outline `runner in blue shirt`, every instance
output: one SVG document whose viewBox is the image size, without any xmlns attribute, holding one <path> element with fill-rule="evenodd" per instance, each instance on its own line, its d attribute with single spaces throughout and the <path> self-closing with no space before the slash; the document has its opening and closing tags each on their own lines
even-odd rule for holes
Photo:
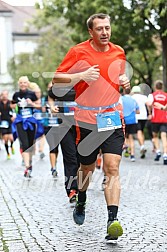
<svg viewBox="0 0 167 252">
<path fill-rule="evenodd" d="M 122 97 L 123 112 L 124 116 L 125 124 L 125 143 L 129 145 L 130 151 L 130 158 L 133 163 L 135 160 L 135 155 L 134 140 L 133 135 L 137 133 L 137 121 L 136 114 L 138 114 L 140 113 L 138 104 L 137 103 L 130 95 L 130 89 L 126 89 L 124 90 L 124 94 Z"/>
</svg>

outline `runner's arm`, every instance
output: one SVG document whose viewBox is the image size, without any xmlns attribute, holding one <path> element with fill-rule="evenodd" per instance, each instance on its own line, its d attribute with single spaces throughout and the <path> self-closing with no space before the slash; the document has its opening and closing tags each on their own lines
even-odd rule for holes
<svg viewBox="0 0 167 252">
<path fill-rule="evenodd" d="M 57 105 L 55 107 L 55 100 L 49 96 L 48 97 L 48 103 L 50 107 L 52 113 L 58 113 L 59 111 L 59 109 Z"/>
<path fill-rule="evenodd" d="M 52 80 L 52 84 L 58 86 L 62 86 L 62 83 L 65 86 L 73 86 L 78 83 L 78 82 L 83 81 L 87 82 L 89 85 L 89 82 L 95 81 L 99 78 L 100 74 L 100 71 L 98 65 L 93 65 L 95 66 L 92 66 L 86 70 L 82 72 L 76 73 L 62 73 L 56 72 Z"/>
<path fill-rule="evenodd" d="M 154 107 L 158 109 L 167 111 L 167 104 L 165 105 L 163 105 L 157 102 L 155 102 L 154 105 Z"/>
</svg>

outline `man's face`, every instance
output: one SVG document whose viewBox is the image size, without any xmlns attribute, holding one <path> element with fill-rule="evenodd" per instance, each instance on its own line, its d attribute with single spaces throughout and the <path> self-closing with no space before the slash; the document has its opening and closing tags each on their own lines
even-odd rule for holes
<svg viewBox="0 0 167 252">
<path fill-rule="evenodd" d="M 111 35 L 111 29 L 110 22 L 108 18 L 103 19 L 95 18 L 93 21 L 93 28 L 88 30 L 94 42 L 97 46 L 102 47 L 107 45 L 110 39 Z"/>
<path fill-rule="evenodd" d="M 20 90 L 25 91 L 28 87 L 29 83 L 26 78 L 20 78 L 19 81 L 19 86 Z"/>
<path fill-rule="evenodd" d="M 1 99 L 4 100 L 8 100 L 8 92 L 7 91 L 3 91 L 1 95 Z"/>
</svg>

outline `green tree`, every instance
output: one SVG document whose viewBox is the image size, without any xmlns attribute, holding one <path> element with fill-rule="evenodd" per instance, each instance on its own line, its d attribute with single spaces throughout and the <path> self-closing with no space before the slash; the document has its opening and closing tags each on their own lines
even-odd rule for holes
<svg viewBox="0 0 167 252">
<path fill-rule="evenodd" d="M 131 63 L 134 73 L 132 80 L 133 85 L 134 84 L 143 83 L 149 84 L 147 85 L 152 86 L 153 80 L 158 78 L 159 80 L 161 73 L 159 67 L 161 63 L 159 53 L 158 53 L 156 57 L 154 50 L 146 50 L 140 51 L 137 49 L 132 50 L 134 51 L 129 51 L 127 55 L 127 60 Z M 157 75 L 155 74 L 156 72 L 157 74 Z"/>
<path fill-rule="evenodd" d="M 133 20 L 138 23 L 142 21 L 144 25 L 145 23 L 145 27 L 152 36 L 158 36 L 161 41 L 162 45 L 162 57 L 163 75 L 163 79 L 165 86 L 166 91 L 167 89 L 167 2 L 163 0 L 136 0 L 132 0 L 131 3 L 131 7 L 134 11 L 133 16 Z"/>
<path fill-rule="evenodd" d="M 166 47 L 164 46 L 156 47 L 165 35 L 167 21 L 165 24 L 166 12 L 166 6 L 162 0 L 149 0 L 143 1 L 135 0 L 131 0 L 131 7 L 127 9 L 122 0 L 95 0 L 91 2 L 88 0 L 43 0 L 43 4 L 42 9 L 37 3 L 38 16 L 34 18 L 33 23 L 36 27 L 40 28 L 45 27 L 45 32 L 33 57 L 33 61 L 34 71 L 40 72 L 40 77 L 38 80 L 43 87 L 47 81 L 41 73 L 49 71 L 54 71 L 64 56 L 69 47 L 75 43 L 88 39 L 88 34 L 86 24 L 87 19 L 92 13 L 103 12 L 107 13 L 111 16 L 112 30 L 112 34 L 111 41 L 118 44 L 124 48 L 126 52 L 128 61 L 131 63 L 134 70 L 134 74 L 133 81 L 145 82 L 151 86 L 154 78 L 159 75 L 161 79 L 161 72 L 159 69 L 160 63 L 159 58 L 162 53 L 164 59 L 166 54 L 165 53 Z M 165 60 L 163 60 L 163 77 L 166 70 Z M 164 5 L 159 15 L 158 6 L 162 7 L 161 4 Z M 150 12 L 145 10 L 150 8 Z M 17 68 L 17 64 L 15 64 L 15 69 Z M 160 36 L 161 29 L 163 31 Z"/>
<path fill-rule="evenodd" d="M 143 82 L 145 82 L 151 85 L 153 80 L 153 72 L 157 62 L 160 52 L 157 53 L 156 44 L 154 43 L 152 30 L 148 29 L 144 19 L 137 19 L 135 15 L 137 6 L 135 5 L 135 1 L 132 1 L 131 8 L 128 8 L 124 6 L 123 0 L 113 0 L 112 2 L 109 0 L 95 0 L 91 2 L 88 0 L 43 0 L 43 8 L 40 14 L 40 18 L 36 19 L 36 24 L 41 25 L 41 23 L 47 23 L 48 18 L 53 17 L 64 17 L 67 21 L 68 26 L 73 28 L 72 38 L 75 43 L 80 42 L 88 38 L 86 23 L 86 19 L 92 14 L 99 12 L 107 13 L 111 16 L 112 28 L 112 42 L 116 43 L 122 46 L 125 50 L 127 54 L 127 58 L 132 65 L 134 69 L 134 79 L 138 77 Z M 142 57 L 142 61 L 140 60 Z"/>
<path fill-rule="evenodd" d="M 33 56 L 32 54 L 24 53 L 20 53 L 20 54 L 12 58 L 8 63 L 8 70 L 13 80 L 13 84 L 15 91 L 18 87 L 18 84 L 17 84 L 19 77 L 25 75 L 23 76 L 28 76 L 29 80 L 31 80 L 33 82 L 37 81 L 32 77 L 32 71 L 34 67 L 33 60 Z"/>
<path fill-rule="evenodd" d="M 43 6 L 39 14 L 38 18 L 34 20 L 34 24 L 39 27 L 43 25 L 48 23 L 49 18 L 58 17 L 64 17 L 67 21 L 68 27 L 72 27 L 74 32 L 72 34 L 72 38 L 75 43 L 78 43 L 87 39 L 88 39 L 88 34 L 86 25 L 86 21 L 89 16 L 95 13 L 100 12 L 108 13 L 111 17 L 112 27 L 112 41 L 121 44 L 119 45 L 124 45 L 125 39 L 128 40 L 129 27 L 128 22 L 125 21 L 129 18 L 130 20 L 131 15 L 129 11 L 123 4 L 123 0 L 112 0 L 112 2 L 109 0 L 96 0 L 92 1 L 88 0 L 43 0 Z M 40 9 L 40 4 L 35 5 Z M 122 34 L 122 31 L 126 31 L 126 33 Z"/>
</svg>

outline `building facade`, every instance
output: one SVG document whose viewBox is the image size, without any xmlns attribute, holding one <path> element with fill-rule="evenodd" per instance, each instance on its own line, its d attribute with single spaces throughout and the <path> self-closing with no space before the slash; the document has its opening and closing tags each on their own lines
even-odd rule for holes
<svg viewBox="0 0 167 252">
<path fill-rule="evenodd" d="M 37 38 L 39 37 L 39 33 L 32 27 L 28 27 L 28 21 L 32 19 L 32 17 L 35 13 L 35 7 L 31 6 L 12 6 L 0 0 L 0 90 L 4 89 L 10 89 L 13 81 L 11 77 L 7 67 L 9 60 L 19 53 L 29 53 L 33 52 L 37 45 Z"/>
</svg>

